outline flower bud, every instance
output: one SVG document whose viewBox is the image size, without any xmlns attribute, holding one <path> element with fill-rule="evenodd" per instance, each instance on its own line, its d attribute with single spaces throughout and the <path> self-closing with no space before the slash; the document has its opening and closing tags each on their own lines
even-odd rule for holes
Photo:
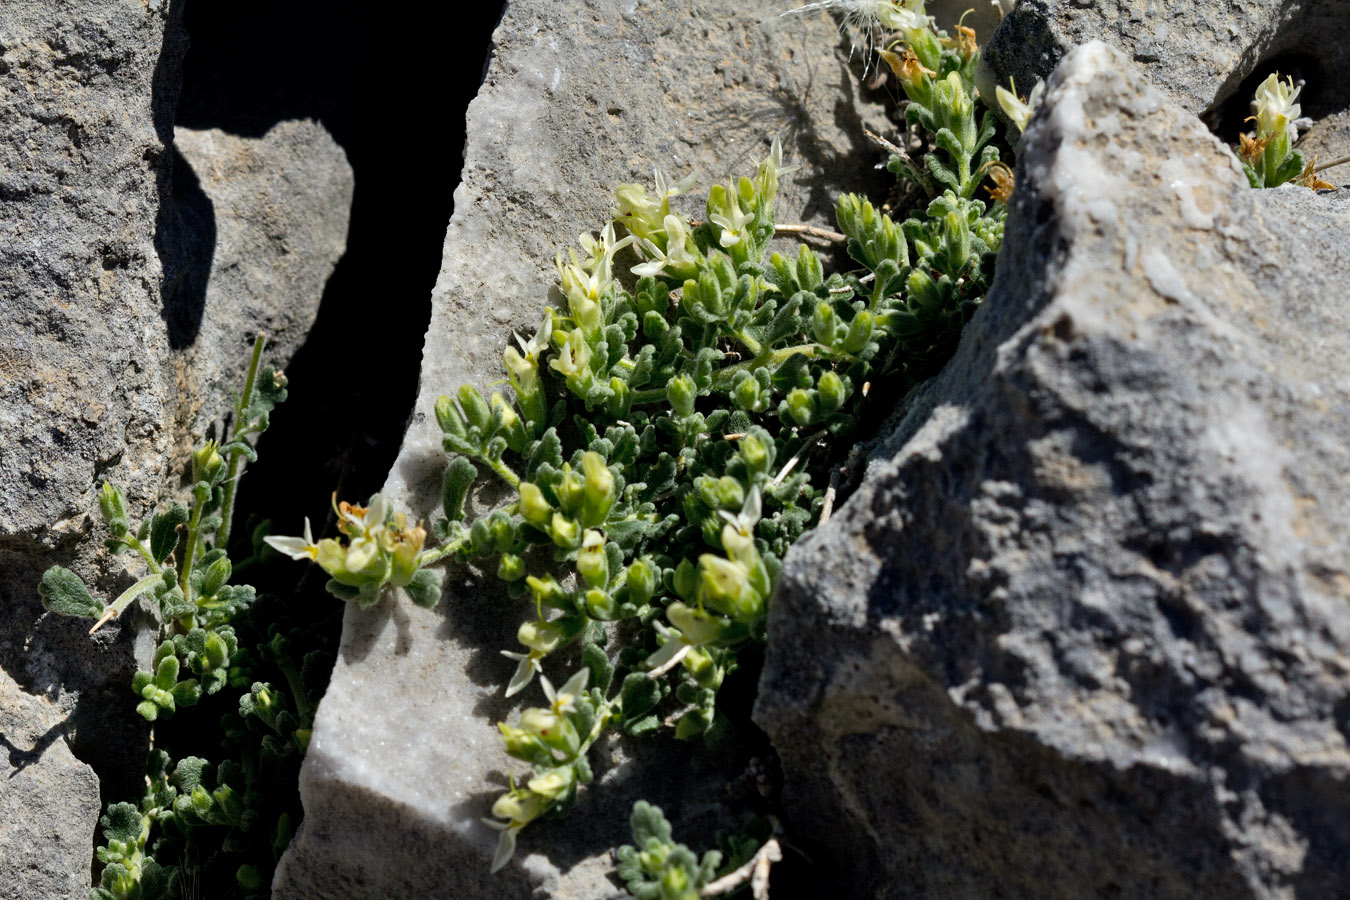
<svg viewBox="0 0 1350 900">
<path fill-rule="evenodd" d="M 550 606 L 556 608 L 563 608 L 568 606 L 569 595 L 550 574 L 540 578 L 531 575 L 526 577 L 526 584 L 535 598 L 537 603 L 543 606 Z M 522 644 L 526 642 L 522 638 Z"/>
<path fill-rule="evenodd" d="M 211 485 L 224 475 L 225 463 L 219 452 L 219 445 L 214 441 L 207 441 L 205 445 L 193 452 L 193 477 L 194 483 L 206 482 Z"/>
<path fill-rule="evenodd" d="M 513 791 L 500 796 L 492 807 L 492 815 L 496 818 L 510 821 L 513 826 L 522 826 L 534 820 L 547 808 L 548 802 L 546 798 L 531 792 Z"/>
<path fill-rule="evenodd" d="M 534 395 L 539 389 L 538 372 L 537 363 L 522 357 L 515 347 L 509 346 L 504 353 L 504 362 L 510 382 L 518 397 L 525 398 Z"/>
<path fill-rule="evenodd" d="M 667 617 L 671 624 L 676 628 L 694 645 L 701 645 L 715 642 L 724 634 L 728 623 L 722 618 L 683 603 L 675 601 L 667 609 Z"/>
<path fill-rule="evenodd" d="M 577 513 L 580 509 L 583 502 L 584 482 L 581 474 L 573 470 L 569 464 L 564 464 L 561 477 L 554 485 L 554 492 L 562 511 L 570 515 Z"/>
<path fill-rule="evenodd" d="M 691 560 L 685 559 L 679 563 L 674 572 L 672 586 L 674 593 L 683 598 L 692 600 L 697 590 L 698 584 L 698 572 L 697 567 Z"/>
<path fill-rule="evenodd" d="M 582 532 L 580 524 L 559 512 L 555 512 L 552 516 L 548 529 L 553 542 L 559 547 L 570 550 L 580 547 Z"/>
<path fill-rule="evenodd" d="M 124 496 L 120 488 L 109 482 L 105 482 L 100 491 L 99 502 L 101 512 L 108 525 L 113 537 L 122 538 L 128 533 L 129 527 L 127 522 Z"/>
<path fill-rule="evenodd" d="M 503 723 L 498 723 L 505 749 L 508 754 L 516 758 L 529 761 L 549 753 L 548 749 L 536 734 L 520 728 L 510 726 Z"/>
<path fill-rule="evenodd" d="M 817 342 L 827 346 L 832 346 L 835 340 L 837 318 L 833 308 L 828 302 L 818 302 L 812 315 L 812 331 Z"/>
<path fill-rule="evenodd" d="M 582 599 L 589 617 L 598 621 L 612 621 L 618 617 L 619 606 L 614 597 L 607 591 L 601 588 L 591 588 L 583 594 Z"/>
<path fill-rule="evenodd" d="M 749 570 L 746 564 L 710 554 L 703 554 L 699 560 L 699 578 L 700 596 L 706 604 L 742 622 L 751 621 L 762 612 L 762 599 L 750 583 Z"/>
<path fill-rule="evenodd" d="M 787 396 L 785 402 L 787 411 L 794 422 L 801 427 L 809 425 L 816 419 L 816 413 L 813 395 L 810 391 L 800 388 L 794 388 Z"/>
<path fill-rule="evenodd" d="M 634 603 L 641 605 L 650 601 L 656 590 L 658 573 L 652 565 L 645 559 L 640 559 L 633 562 L 627 569 L 627 582 L 630 597 Z"/>
<path fill-rule="evenodd" d="M 827 413 L 833 412 L 841 407 L 848 394 L 843 380 L 833 371 L 827 371 L 818 380 L 817 389 L 822 409 Z"/>
<path fill-rule="evenodd" d="M 847 353 L 856 354 L 862 351 L 871 339 L 875 325 L 874 317 L 869 311 L 863 310 L 856 315 L 851 323 L 841 348 Z"/>
<path fill-rule="evenodd" d="M 605 537 L 598 531 L 589 529 L 584 532 L 581 546 L 577 558 L 577 570 L 589 586 L 594 588 L 603 587 L 608 584 L 609 577 L 607 556 L 605 552 Z"/>
<path fill-rule="evenodd" d="M 751 429 L 738 443 L 738 452 L 742 458 L 751 474 L 760 473 L 767 473 L 773 463 L 775 455 L 775 449 L 771 439 L 765 431 Z"/>
<path fill-rule="evenodd" d="M 527 788 L 532 792 L 548 799 L 555 799 L 562 795 L 573 786 L 575 777 L 571 767 L 560 767 L 533 777 L 527 783 Z"/>
<path fill-rule="evenodd" d="M 581 518 L 584 525 L 595 526 L 603 524 L 608 517 L 615 498 L 614 477 L 600 454 L 588 450 L 582 457 L 582 466 L 585 478 Z"/>
<path fill-rule="evenodd" d="M 529 482 L 521 482 L 518 489 L 520 497 L 519 506 L 520 512 L 526 521 L 542 528 L 551 520 L 554 511 L 541 490 L 536 484 Z"/>
<path fill-rule="evenodd" d="M 457 394 L 464 416 L 470 424 L 480 429 L 487 429 L 491 421 L 491 412 L 489 406 L 477 388 L 470 384 L 464 384 L 459 387 Z"/>
<path fill-rule="evenodd" d="M 757 409 L 760 399 L 759 385 L 755 378 L 745 371 L 737 372 L 738 378 L 730 393 L 732 401 L 739 409 L 750 411 L 761 411 Z"/>
<path fill-rule="evenodd" d="M 694 383 L 689 377 L 681 375 L 671 379 L 667 386 L 667 398 L 678 417 L 687 418 L 694 413 L 696 390 Z"/>
<path fill-rule="evenodd" d="M 518 629 L 517 640 L 523 645 L 544 655 L 549 654 L 565 643 L 568 637 L 567 630 L 556 622 L 540 621 L 528 621 L 521 624 Z M 531 577 L 531 581 L 538 580 Z"/>
<path fill-rule="evenodd" d="M 223 585 L 227 583 L 232 573 L 232 567 L 227 557 L 222 556 L 211 563 L 206 572 L 201 585 L 200 593 L 204 596 L 210 597 L 215 595 Z"/>
<path fill-rule="evenodd" d="M 453 399 L 443 394 L 435 401 L 435 415 L 439 426 L 444 434 L 459 437 L 464 437 L 466 433 L 466 426 L 463 418 Z"/>
<path fill-rule="evenodd" d="M 512 553 L 505 553 L 500 557 L 497 575 L 501 580 L 509 582 L 518 581 L 526 575 L 526 567 L 522 558 Z"/>
</svg>

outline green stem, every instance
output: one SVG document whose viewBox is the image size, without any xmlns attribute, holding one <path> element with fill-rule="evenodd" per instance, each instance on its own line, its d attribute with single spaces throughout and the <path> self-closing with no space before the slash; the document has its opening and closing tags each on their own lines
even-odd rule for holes
<svg viewBox="0 0 1350 900">
<path fill-rule="evenodd" d="M 227 547 L 231 529 L 231 523 L 238 481 L 244 456 L 241 450 L 231 450 L 228 469 L 223 488 L 221 510 L 222 523 L 217 532 L 216 547 Z M 246 424 L 243 420 L 243 413 L 250 405 L 262 352 L 265 345 L 265 334 L 261 332 L 256 337 L 243 393 L 236 408 L 236 419 L 232 440 L 240 440 L 246 432 Z"/>
<path fill-rule="evenodd" d="M 157 576 L 162 576 L 163 572 L 163 568 L 156 562 L 149 548 L 145 544 L 132 534 L 128 534 L 123 540 L 137 552 L 145 562 L 151 573 Z"/>
<path fill-rule="evenodd" d="M 712 390 L 729 391 L 735 373 L 741 370 L 752 371 L 769 366 L 780 365 L 793 355 L 802 354 L 808 357 L 817 357 L 825 349 L 816 343 L 793 346 L 762 354 L 744 362 L 735 364 L 719 370 L 713 377 Z"/>
<path fill-rule="evenodd" d="M 295 700 L 298 716 L 303 727 L 307 728 L 312 727 L 315 709 L 304 686 L 302 678 L 291 662 L 278 660 L 278 667 L 286 679 L 289 688 Z"/>
<path fill-rule="evenodd" d="M 153 573 L 142 578 L 124 592 L 110 605 L 106 608 L 102 616 L 91 628 L 89 633 L 92 634 L 109 621 L 119 616 L 131 602 L 163 579 L 161 573 Z"/>
<path fill-rule="evenodd" d="M 480 457 L 484 463 L 513 488 L 518 490 L 521 480 L 519 476 L 509 467 L 499 460 L 493 460 L 486 457 Z"/>
<path fill-rule="evenodd" d="M 199 482 L 194 487 L 194 499 L 187 537 L 187 543 L 179 576 L 179 585 L 186 602 L 192 602 L 190 576 L 194 564 L 197 546 L 200 539 L 199 530 L 202 507 L 209 498 L 210 491 L 205 482 Z"/>
<path fill-rule="evenodd" d="M 421 568 L 431 565 L 459 551 L 470 543 L 471 537 L 467 533 L 465 536 L 445 544 L 437 548 L 423 551 L 417 556 L 416 567 Z"/>
</svg>

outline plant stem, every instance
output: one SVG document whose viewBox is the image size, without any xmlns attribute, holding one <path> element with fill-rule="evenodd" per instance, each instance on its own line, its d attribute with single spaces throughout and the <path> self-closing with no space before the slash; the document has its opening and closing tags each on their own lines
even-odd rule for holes
<svg viewBox="0 0 1350 900">
<path fill-rule="evenodd" d="M 422 551 L 416 559 L 416 568 L 424 568 L 437 562 L 457 552 L 469 544 L 471 538 L 467 533 L 465 536 L 445 544 L 438 548 Z"/>
<path fill-rule="evenodd" d="M 216 534 L 216 546 L 223 548 L 227 547 L 231 529 L 231 522 L 235 500 L 238 480 L 241 476 L 241 467 L 244 456 L 241 450 L 235 449 L 230 452 L 229 464 L 223 488 L 221 510 L 222 523 Z M 265 345 L 265 334 L 260 332 L 256 337 L 243 393 L 236 408 L 236 419 L 232 440 L 241 440 L 246 432 L 246 424 L 243 420 L 244 412 L 250 405 L 262 352 Z"/>
<path fill-rule="evenodd" d="M 209 498 L 210 491 L 205 482 L 198 482 L 194 487 L 194 500 L 188 528 L 186 547 L 179 575 L 179 585 L 186 602 L 192 602 L 190 577 L 194 563 L 197 545 L 200 541 L 199 528 L 202 507 Z"/>
<path fill-rule="evenodd" d="M 156 583 L 162 579 L 162 573 L 155 572 L 142 578 L 124 592 L 109 606 L 105 610 L 102 616 L 90 629 L 88 633 L 92 634 L 101 628 L 106 623 L 119 616 L 130 603 Z"/>
<path fill-rule="evenodd" d="M 750 371 L 784 362 L 794 354 L 802 354 L 808 357 L 816 357 L 821 348 L 819 344 L 811 343 L 784 348 L 760 355 L 744 362 L 731 365 L 718 371 L 713 377 L 713 390 L 730 390 L 732 378 L 737 371 L 744 370 Z"/>
</svg>

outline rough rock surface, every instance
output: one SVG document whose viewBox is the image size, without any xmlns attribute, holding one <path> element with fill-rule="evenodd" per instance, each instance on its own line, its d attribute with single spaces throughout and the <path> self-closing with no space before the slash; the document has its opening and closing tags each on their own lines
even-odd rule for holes
<svg viewBox="0 0 1350 900">
<path fill-rule="evenodd" d="M 1309 80 L 1309 91 L 1340 92 L 1343 73 L 1350 69 L 1350 19 L 1343 0 L 1259 0 L 1238 4 L 1222 4 L 1199 0 L 1108 0 L 1086 4 L 1083 0 L 1021 0 L 990 39 L 982 57 L 997 83 L 1006 86 L 1012 76 L 1020 92 L 1027 93 L 1038 79 L 1044 79 L 1069 48 L 1099 38 L 1122 50 L 1171 99 L 1197 115 L 1210 110 L 1234 94 L 1241 82 L 1268 61 L 1283 60 L 1286 75 L 1296 69 Z M 1350 95 L 1342 95 L 1340 102 L 1350 101 Z"/>
<path fill-rule="evenodd" d="M 0 821 L 3 825 L 3 852 L 0 856 L 0 894 L 32 900 L 71 900 L 88 896 L 92 839 L 100 811 L 99 784 L 91 768 L 75 759 L 66 743 L 61 712 L 49 702 L 24 693 L 13 679 L 0 670 L 0 784 Z"/>
<path fill-rule="evenodd" d="M 237 137 L 216 129 L 198 131 L 177 127 L 174 145 L 184 164 L 174 172 L 174 193 L 198 274 L 209 270 L 199 331 L 192 345 L 184 350 L 181 369 L 190 389 L 178 417 L 190 424 L 186 434 L 199 434 L 218 413 L 219 401 L 238 389 L 238 358 L 246 361 L 257 330 L 267 333 L 271 358 L 284 362 L 303 343 L 317 314 L 324 286 L 345 249 L 354 184 L 353 172 L 344 152 L 318 121 L 290 120 L 278 123 L 260 138 Z"/>
<path fill-rule="evenodd" d="M 310 123 L 284 125 L 257 142 L 185 134 L 185 150 L 200 169 L 200 183 L 172 145 L 172 122 L 185 41 L 176 2 L 91 0 L 67 3 L 15 0 L 0 5 L 0 311 L 0 609 L 0 668 L 26 690 L 57 704 L 74 751 L 96 767 L 110 797 L 137 795 L 146 731 L 132 711 L 133 640 L 127 617 L 89 638 L 86 623 L 43 614 L 36 589 L 42 570 L 55 563 L 76 569 L 106 598 L 130 583 L 125 561 L 101 552 L 96 493 L 105 478 L 120 483 L 137 515 L 173 489 L 193 433 L 221 417 L 233 399 L 223 387 L 241 383 L 252 333 L 260 324 L 279 334 L 269 358 L 284 362 L 302 341 L 332 267 L 343 248 L 352 177 L 339 150 Z"/>
<path fill-rule="evenodd" d="M 755 717 L 782 753 L 790 833 L 815 842 L 820 875 L 840 897 L 1307 898 L 1340 896 L 1350 872 L 1350 662 L 1350 366 L 1344 353 L 1350 320 L 1342 273 L 1350 269 L 1350 196 L 1315 194 L 1302 188 L 1250 191 L 1234 157 L 1196 118 L 1164 98 L 1121 53 L 1097 41 L 1066 55 L 1026 136 L 997 281 L 948 368 L 918 396 L 850 501 L 789 554 L 770 619 L 770 648 Z"/>
<path fill-rule="evenodd" d="M 711 180 L 751 171 L 775 134 L 783 137 L 789 159 L 803 167 L 785 181 L 779 221 L 830 222 L 833 199 L 841 190 L 885 191 L 887 178 L 856 162 L 876 157 L 861 145 L 861 125 L 882 123 L 880 109 L 858 101 L 833 22 L 818 13 L 781 21 L 772 3 L 732 9 L 711 0 L 656 5 L 600 0 L 569 4 L 530 0 L 510 4 L 494 38 L 495 50 L 482 91 L 470 108 L 463 181 L 456 193 L 424 356 L 416 413 L 386 489 L 399 505 L 428 520 L 438 511 L 444 458 L 432 410 L 434 399 L 468 380 L 484 386 L 501 378 L 500 359 L 512 329 L 533 334 L 553 282 L 553 255 L 604 222 L 616 183 L 649 180 L 655 166 L 675 178 L 695 169 L 705 190 Z M 565 823 L 532 826 L 523 833 L 515 862 L 496 877 L 486 875 L 497 834 L 480 824 L 509 767 L 493 725 L 519 705 L 539 703 L 538 686 L 509 703 L 500 696 L 514 664 L 497 653 L 512 646 L 523 609 L 509 605 L 471 572 L 452 573 L 442 606 L 426 612 L 399 597 L 364 612 L 348 607 L 340 655 L 319 713 L 300 782 L 306 819 L 274 882 L 278 898 L 418 896 L 422 898 L 603 897 L 619 893 L 607 879 L 609 847 L 629 839 L 625 822 L 633 801 L 643 795 L 685 816 L 721 785 L 699 784 L 697 765 L 678 754 L 642 774 L 617 765 L 589 788 Z"/>
</svg>

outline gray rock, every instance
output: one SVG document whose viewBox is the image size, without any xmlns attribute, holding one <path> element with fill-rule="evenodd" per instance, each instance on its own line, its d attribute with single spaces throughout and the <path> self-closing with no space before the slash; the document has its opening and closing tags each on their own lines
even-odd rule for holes
<svg viewBox="0 0 1350 900">
<path fill-rule="evenodd" d="M 1167 97 L 1195 114 L 1208 112 L 1235 94 L 1242 80 L 1268 61 L 1284 59 L 1286 71 L 1295 67 L 1320 89 L 1338 93 L 1350 64 L 1350 20 L 1344 0 L 1314 0 L 1304 3 L 1287 0 L 1265 0 L 1229 5 L 1196 0 L 1189 2 L 1150 0 L 1109 0 L 1095 4 L 1077 0 L 1022 0 L 990 38 L 982 57 L 994 83 L 1006 86 L 1011 76 L 1022 94 L 1030 91 L 1037 79 L 1044 79 L 1070 47 L 1098 38 L 1122 50 Z M 1344 105 L 1350 94 L 1336 101 Z"/>
<path fill-rule="evenodd" d="M 820 875 L 840 897 L 1276 898 L 1340 896 L 1350 872 L 1350 772 L 1346 712 L 1350 702 L 1350 366 L 1350 304 L 1341 281 L 1350 264 L 1350 198 L 1294 188 L 1250 191 L 1232 153 L 1115 50 L 1096 41 L 1066 55 L 1025 138 L 997 281 L 946 370 L 920 393 L 846 505 L 789 554 L 771 614 L 769 651 L 755 717 L 782 754 L 790 832 L 814 851 Z"/>
<path fill-rule="evenodd" d="M 313 123 L 285 123 L 255 142 L 210 133 L 182 135 L 197 176 L 172 146 L 172 122 L 185 43 L 177 3 L 92 0 L 61 4 L 16 0 L 0 7 L 0 310 L 0 609 L 0 668 L 27 690 L 51 700 L 68 716 L 71 746 L 98 770 L 110 797 L 139 795 L 147 729 L 134 714 L 129 682 L 136 665 L 131 616 L 89 638 L 88 623 L 43 614 L 36 589 L 42 570 L 57 563 L 75 569 L 106 599 L 131 582 L 126 559 L 101 551 L 96 492 L 105 479 L 123 485 L 135 516 L 175 493 L 195 435 L 227 412 L 247 364 L 252 335 L 261 326 L 275 334 L 269 360 L 284 362 L 304 339 L 329 273 L 342 251 L 352 188 L 351 172 L 335 144 Z"/>
<path fill-rule="evenodd" d="M 571 4 L 512 2 L 498 30 L 485 84 L 469 110 L 465 164 L 433 303 L 415 415 L 386 489 L 399 505 L 426 521 L 438 513 L 444 457 L 432 409 L 435 398 L 468 380 L 483 387 L 502 378 L 500 358 L 513 330 L 533 334 L 554 281 L 553 255 L 605 222 L 614 185 L 650 179 L 655 165 L 674 178 L 695 169 L 705 190 L 711 180 L 750 171 L 778 134 L 800 170 L 785 181 L 779 221 L 831 222 L 834 198 L 841 190 L 884 190 L 889 177 L 871 171 L 860 127 L 885 123 L 880 108 L 859 101 L 833 21 L 820 13 L 780 20 L 769 4 L 750 11 L 707 0 L 681 6 L 597 0 Z M 539 704 L 538 686 L 509 703 L 500 697 L 514 665 L 497 652 L 515 646 L 514 633 L 526 611 L 497 594 L 490 576 L 457 571 L 439 608 L 427 612 L 398 597 L 364 612 L 347 608 L 341 649 L 300 778 L 306 819 L 274 882 L 274 897 L 307 899 L 406 896 L 427 898 L 606 897 L 619 894 L 607 879 L 609 847 L 630 840 L 626 821 L 634 799 L 645 797 L 688 819 L 720 790 L 682 748 L 646 748 L 655 762 L 639 773 L 622 766 L 622 754 L 599 762 L 598 779 L 564 823 L 535 825 L 523 832 L 515 863 L 494 878 L 486 874 L 497 834 L 480 824 L 511 766 L 492 723 L 508 718 L 517 706 Z M 713 829 L 688 831 L 692 843 Z"/>
<path fill-rule="evenodd" d="M 74 758 L 65 740 L 63 715 L 53 704 L 23 692 L 13 679 L 0 670 L 0 780 L 5 786 L 0 792 L 0 821 L 3 825 L 3 852 L 0 856 L 0 894 L 27 900 L 83 900 L 89 893 L 92 840 L 100 809 L 99 783 L 91 768 Z"/>
<path fill-rule="evenodd" d="M 342 149 L 319 123 L 311 120 L 280 121 L 259 139 L 239 137 L 217 130 L 175 129 L 175 146 L 185 165 L 175 169 L 175 193 L 195 252 L 211 253 L 200 329 L 195 341 L 175 358 L 193 400 L 198 413 L 188 434 L 201 434 L 219 412 L 220 401 L 239 389 L 239 359 L 246 361 L 258 329 L 268 335 L 269 357 L 284 363 L 304 341 L 316 317 L 325 285 L 345 249 L 354 185 L 353 171 Z"/>
</svg>

